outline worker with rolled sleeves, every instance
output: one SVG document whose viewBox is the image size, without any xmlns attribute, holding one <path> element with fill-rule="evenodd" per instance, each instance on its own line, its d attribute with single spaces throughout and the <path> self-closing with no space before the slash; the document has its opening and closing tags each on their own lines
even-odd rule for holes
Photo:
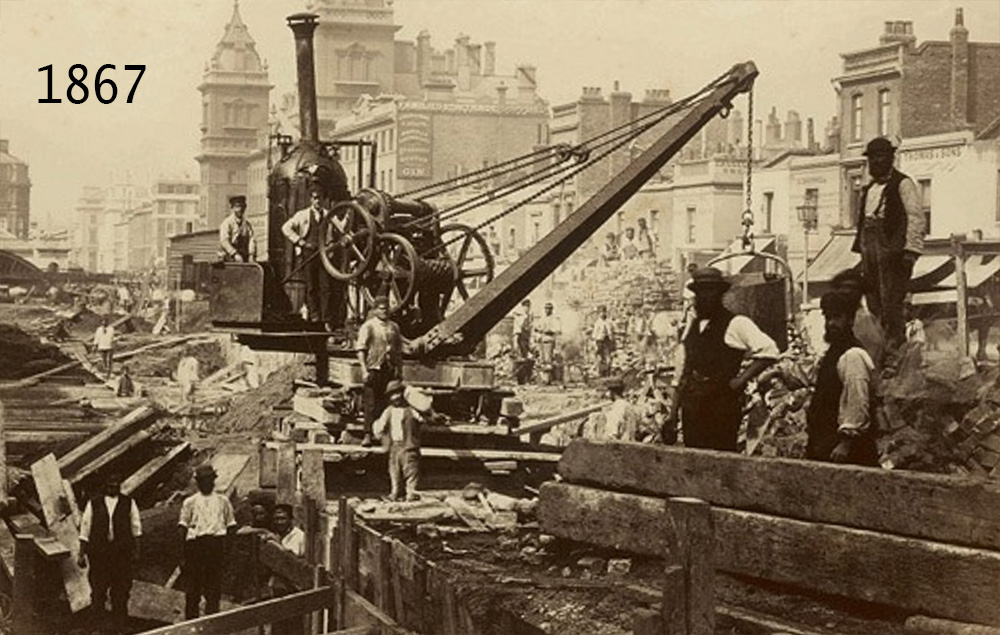
<svg viewBox="0 0 1000 635">
<path fill-rule="evenodd" d="M 308 320 L 325 324 L 328 330 L 332 331 L 343 327 L 346 320 L 347 308 L 344 295 L 345 287 L 325 270 L 318 252 L 324 243 L 321 234 L 322 224 L 330 213 L 323 203 L 324 194 L 318 186 L 314 186 L 310 193 L 310 207 L 299 210 L 282 225 L 282 234 L 293 244 L 297 258 L 297 267 L 301 269 L 305 277 L 306 305 Z"/>
<path fill-rule="evenodd" d="M 228 536 L 236 531 L 236 523 L 232 504 L 226 496 L 214 491 L 217 475 L 211 464 L 202 464 L 196 468 L 194 476 L 198 491 L 184 499 L 180 512 L 179 525 L 184 544 L 183 555 L 183 571 L 186 582 L 185 620 L 198 618 L 201 598 L 205 597 L 205 615 L 217 613 L 220 605 L 222 572 Z"/>
<path fill-rule="evenodd" d="M 368 318 L 359 330 L 355 347 L 362 372 L 363 390 L 363 411 L 365 430 L 362 445 L 371 445 L 372 425 L 386 406 L 387 387 L 391 380 L 402 378 L 402 336 L 398 325 L 388 317 L 388 298 L 384 296 L 377 296 Z"/>
<path fill-rule="evenodd" d="M 912 179 L 894 168 L 895 148 L 889 139 L 879 137 L 870 141 L 865 149 L 871 181 L 861 191 L 857 231 L 852 250 L 861 255 L 861 269 L 865 279 L 867 304 L 870 311 L 879 318 L 886 338 L 886 353 L 884 365 L 892 370 L 898 363 L 900 349 L 905 341 L 904 303 L 915 263 L 923 250 L 925 223 L 919 192 Z"/>
<path fill-rule="evenodd" d="M 688 286 L 694 294 L 694 317 L 687 324 L 682 335 L 683 353 L 679 382 L 662 435 L 666 443 L 676 442 L 678 411 L 682 420 L 684 447 L 731 451 L 738 451 L 737 433 L 741 422 L 745 386 L 778 358 L 779 352 L 775 343 L 748 317 L 731 313 L 723 304 L 723 296 L 732 285 L 718 268 L 706 267 L 694 271 Z"/>
<path fill-rule="evenodd" d="M 544 306 L 544 315 L 534 322 L 534 329 L 538 334 L 539 360 L 543 368 L 551 369 L 553 365 L 557 339 L 562 331 L 561 319 L 554 314 L 554 305 L 550 302 L 546 302 Z"/>
<path fill-rule="evenodd" d="M 96 622 L 105 619 L 106 605 L 110 594 L 111 614 L 115 629 L 121 630 L 126 627 L 129 597 L 132 585 L 134 565 L 139 558 L 139 540 L 142 534 L 141 519 L 136 503 L 132 498 L 121 493 L 121 478 L 116 474 L 111 474 L 106 479 L 103 493 L 87 502 L 81 517 L 78 565 L 82 568 L 89 565 L 88 575 L 91 588 L 91 609 Z"/>
<path fill-rule="evenodd" d="M 381 438 L 388 451 L 388 467 L 391 486 L 390 499 L 396 501 L 402 500 L 415 501 L 420 500 L 417 490 L 419 483 L 420 429 L 431 414 L 429 400 L 423 395 L 412 395 L 412 406 L 405 397 L 407 388 L 402 381 L 395 379 L 388 383 L 386 390 L 389 404 L 374 424 L 373 431 L 376 437 Z"/>
<path fill-rule="evenodd" d="M 252 262 L 256 260 L 257 254 L 257 247 L 252 226 L 245 216 L 247 201 L 245 196 L 239 195 L 229 197 L 230 213 L 219 226 L 219 241 L 221 254 L 224 261 L 245 262 Z"/>
</svg>

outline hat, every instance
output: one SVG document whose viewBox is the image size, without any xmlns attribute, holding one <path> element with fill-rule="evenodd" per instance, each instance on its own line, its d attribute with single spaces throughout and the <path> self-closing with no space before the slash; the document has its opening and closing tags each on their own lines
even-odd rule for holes
<svg viewBox="0 0 1000 635">
<path fill-rule="evenodd" d="M 211 478 L 216 478 L 217 474 L 214 468 L 211 464 L 206 463 L 198 466 L 195 470 L 194 475 L 196 480 Z"/>
<path fill-rule="evenodd" d="M 823 315 L 827 317 L 844 316 L 849 317 L 853 316 L 858 308 L 856 303 L 845 293 L 837 291 L 830 291 L 823 295 L 820 302 L 820 305 Z"/>
<path fill-rule="evenodd" d="M 238 204 L 246 206 L 247 202 L 246 196 L 241 195 L 229 196 L 229 202 L 230 206 Z"/>
<path fill-rule="evenodd" d="M 389 381 L 386 387 L 385 394 L 387 396 L 391 395 L 398 392 L 402 392 L 405 390 L 405 386 L 403 382 L 399 380 L 395 379 Z"/>
<path fill-rule="evenodd" d="M 378 307 L 382 307 L 387 308 L 389 303 L 388 296 L 384 295 L 379 295 L 374 299 L 373 306 Z"/>
<path fill-rule="evenodd" d="M 704 267 L 695 270 L 691 274 L 691 280 L 687 286 L 691 291 L 696 291 L 700 288 L 720 287 L 724 289 L 728 289 L 732 286 L 731 282 L 727 280 L 722 271 L 714 267 Z"/>
<path fill-rule="evenodd" d="M 894 154 L 896 150 L 890 140 L 884 137 L 878 137 L 869 141 L 863 154 L 864 156 L 879 155 Z"/>
<path fill-rule="evenodd" d="M 546 302 L 544 305 L 545 308 L 553 308 L 554 306 L 552 302 Z"/>
</svg>

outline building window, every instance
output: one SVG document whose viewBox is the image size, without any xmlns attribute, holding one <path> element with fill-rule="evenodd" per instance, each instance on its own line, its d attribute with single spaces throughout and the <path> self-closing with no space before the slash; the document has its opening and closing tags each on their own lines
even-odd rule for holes
<svg viewBox="0 0 1000 635">
<path fill-rule="evenodd" d="M 393 183 L 394 176 L 394 172 L 393 168 L 389 168 L 388 171 L 387 184 L 389 192 L 394 191 L 394 181 Z"/>
<path fill-rule="evenodd" d="M 692 245 L 696 239 L 696 207 L 688 207 L 686 211 L 687 231 L 687 242 Z"/>
<path fill-rule="evenodd" d="M 862 137 L 862 94 L 856 94 L 851 96 L 851 141 L 861 141 Z"/>
<path fill-rule="evenodd" d="M 387 151 L 392 151 L 394 148 L 394 130 L 389 128 L 388 132 L 388 136 Z"/>
<path fill-rule="evenodd" d="M 861 211 L 860 206 L 861 195 L 863 187 L 863 177 L 859 174 L 850 176 L 850 211 L 851 215 L 850 220 L 850 226 L 853 227 L 857 226 Z"/>
<path fill-rule="evenodd" d="M 932 184 L 931 179 L 920 179 L 918 183 L 921 200 L 921 208 L 924 218 L 924 234 L 927 235 L 931 233 L 931 219 L 932 191 Z"/>
<path fill-rule="evenodd" d="M 649 211 L 649 230 L 655 241 L 659 241 L 660 225 L 660 211 L 655 209 Z"/>
<path fill-rule="evenodd" d="M 885 136 L 890 134 L 890 124 L 889 120 L 890 114 L 890 92 L 887 88 L 879 91 L 879 128 L 878 132 L 879 136 Z"/>
<path fill-rule="evenodd" d="M 508 249 L 513 252 L 516 248 L 516 230 L 513 226 L 509 230 L 508 245 Z"/>
<path fill-rule="evenodd" d="M 533 224 L 533 228 L 532 245 L 537 244 L 540 238 L 540 223 L 536 221 Z"/>
<path fill-rule="evenodd" d="M 763 218 L 763 223 L 762 230 L 766 233 L 770 233 L 772 230 L 774 192 L 764 192 Z"/>
</svg>

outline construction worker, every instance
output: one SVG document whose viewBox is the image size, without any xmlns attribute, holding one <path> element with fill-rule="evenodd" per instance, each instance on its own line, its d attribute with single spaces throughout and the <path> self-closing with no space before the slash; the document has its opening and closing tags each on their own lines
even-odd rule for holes
<svg viewBox="0 0 1000 635">
<path fill-rule="evenodd" d="M 602 305 L 598 309 L 598 317 L 591 328 L 591 339 L 595 349 L 596 363 L 599 377 L 607 377 L 610 372 L 611 364 L 611 358 L 615 345 L 613 329 L 607 313 L 606 307 Z"/>
<path fill-rule="evenodd" d="M 562 329 L 560 318 L 554 314 L 554 305 L 550 302 L 546 302 L 544 306 L 544 315 L 535 322 L 534 329 L 538 336 L 539 361 L 543 370 L 547 371 L 551 375 L 553 369 L 557 339 L 561 335 Z"/>
<path fill-rule="evenodd" d="M 272 524 L 274 531 L 267 535 L 267 539 L 275 543 L 284 550 L 299 558 L 304 558 L 306 537 L 302 529 L 294 525 L 292 506 L 287 504 L 277 504 L 274 509 Z M 303 617 L 294 617 L 272 624 L 271 635 L 300 635 L 303 631 Z M 272 574 L 268 582 L 268 587 L 272 598 L 284 597 L 295 592 L 295 587 L 282 577 Z"/>
<path fill-rule="evenodd" d="M 825 321 L 825 339 L 830 346 L 819 363 L 816 385 L 807 414 L 807 440 L 806 459 L 873 466 L 878 466 L 878 452 L 875 444 L 871 413 L 872 382 L 875 365 L 870 356 L 853 334 L 854 307 L 850 298 L 833 290 L 821 298 L 821 307 Z"/>
<path fill-rule="evenodd" d="M 233 534 L 237 526 L 232 505 L 227 497 L 214 491 L 217 475 L 211 464 L 202 464 L 196 468 L 194 476 L 198 491 L 184 499 L 180 512 L 179 525 L 184 543 L 183 572 L 187 582 L 185 609 L 185 620 L 198 618 L 201 598 L 205 597 L 205 615 L 218 613 L 221 595 L 221 580 L 228 535 Z"/>
<path fill-rule="evenodd" d="M 382 439 L 388 450 L 388 465 L 391 487 L 389 498 L 395 501 L 405 500 L 418 501 L 420 442 L 420 427 L 425 421 L 426 413 L 421 413 L 405 399 L 406 386 L 397 378 L 388 383 L 386 392 L 389 403 L 374 425 L 373 431 L 375 436 Z"/>
<path fill-rule="evenodd" d="M 527 359 L 530 355 L 530 346 L 533 324 L 533 318 L 531 310 L 531 303 L 530 299 L 524 299 L 521 304 L 520 307 L 513 312 L 513 349 L 518 359 Z"/>
<path fill-rule="evenodd" d="M 708 267 L 693 271 L 688 287 L 694 294 L 694 318 L 686 326 L 682 335 L 683 357 L 676 395 L 662 433 L 663 440 L 668 443 L 676 442 L 678 413 L 681 419 L 685 447 L 732 451 L 738 451 L 737 433 L 741 421 L 744 390 L 747 384 L 775 361 L 779 354 L 776 344 L 748 317 L 731 313 L 723 306 L 723 296 L 732 285 L 718 268 Z M 751 362 L 741 370 L 744 360 L 748 355 Z"/>
<path fill-rule="evenodd" d="M 102 317 L 101 325 L 95 330 L 93 342 L 94 349 L 98 351 L 101 356 L 104 369 L 107 378 L 111 378 L 114 350 L 115 328 L 111 324 L 110 316 L 106 315 Z"/>
<path fill-rule="evenodd" d="M 878 368 L 884 355 L 885 337 L 878 319 L 869 311 L 864 301 L 866 287 L 864 278 L 858 268 L 841 271 L 834 276 L 830 283 L 832 290 L 845 296 L 855 308 L 853 327 L 853 333 L 856 339 L 860 341 Z"/>
<path fill-rule="evenodd" d="M 869 310 L 879 318 L 886 337 L 887 351 L 885 366 L 892 369 L 898 361 L 898 350 L 905 341 L 904 300 L 915 263 L 923 250 L 924 220 L 919 191 L 912 179 L 894 168 L 895 147 L 887 138 L 880 137 L 869 141 L 864 152 L 868 162 L 868 170 L 872 180 L 861 191 L 856 237 L 852 249 L 861 255 L 861 266 L 866 283 L 866 297 Z"/>
<path fill-rule="evenodd" d="M 88 575 L 91 587 L 91 609 L 96 622 L 106 619 L 106 604 L 110 594 L 111 618 L 115 622 L 114 629 L 121 631 L 127 627 L 128 601 L 132 585 L 134 566 L 139 556 L 139 539 L 142 534 L 141 518 L 135 500 L 121 493 L 121 478 L 116 474 L 111 474 L 106 478 L 103 494 L 88 501 L 81 516 L 80 533 L 80 550 L 77 564 L 82 568 L 89 565 Z"/>
<path fill-rule="evenodd" d="M 388 317 L 388 297 L 379 295 L 375 301 L 368 318 L 362 325 L 357 335 L 356 350 L 362 373 L 365 434 L 361 445 L 370 445 L 372 440 L 372 425 L 386 405 L 386 387 L 391 380 L 402 378 L 402 338 L 398 325 Z"/>
<path fill-rule="evenodd" d="M 298 211 L 283 224 L 282 233 L 294 246 L 297 262 L 305 277 L 307 319 L 314 322 L 322 322 L 331 331 L 342 328 L 346 320 L 345 286 L 327 273 L 319 255 L 319 250 L 322 245 L 321 225 L 330 213 L 323 204 L 323 192 L 317 186 L 310 191 L 310 206 Z"/>
<path fill-rule="evenodd" d="M 247 202 L 245 195 L 229 196 L 230 213 L 219 226 L 219 241 L 221 256 L 224 261 L 245 262 L 252 262 L 256 260 L 257 252 L 256 243 L 252 226 L 245 217 Z"/>
</svg>

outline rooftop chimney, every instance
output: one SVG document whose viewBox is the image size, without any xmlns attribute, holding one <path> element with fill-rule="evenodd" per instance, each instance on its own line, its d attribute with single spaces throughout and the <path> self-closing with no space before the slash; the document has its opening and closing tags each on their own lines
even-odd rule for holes
<svg viewBox="0 0 1000 635">
<path fill-rule="evenodd" d="M 318 143 L 318 120 L 315 81 L 313 35 L 319 15 L 307 13 L 297 13 L 288 17 L 287 21 L 294 34 L 296 49 L 297 75 L 300 115 L 300 129 L 303 141 Z"/>
<path fill-rule="evenodd" d="M 952 50 L 951 87 L 951 114 L 954 124 L 960 128 L 968 126 L 969 58 L 969 33 L 964 24 L 963 8 L 956 8 L 955 23 L 950 32 L 950 38 Z"/>
<path fill-rule="evenodd" d="M 487 76 L 491 76 L 495 74 L 496 48 L 496 43 L 492 41 L 486 41 L 484 45 L 483 75 Z"/>
<path fill-rule="evenodd" d="M 902 43 L 907 46 L 911 46 L 915 43 L 916 38 L 913 32 L 913 26 L 912 21 L 886 21 L 884 24 L 884 31 L 879 40 L 880 45 L 886 45 L 894 43 Z"/>
</svg>

